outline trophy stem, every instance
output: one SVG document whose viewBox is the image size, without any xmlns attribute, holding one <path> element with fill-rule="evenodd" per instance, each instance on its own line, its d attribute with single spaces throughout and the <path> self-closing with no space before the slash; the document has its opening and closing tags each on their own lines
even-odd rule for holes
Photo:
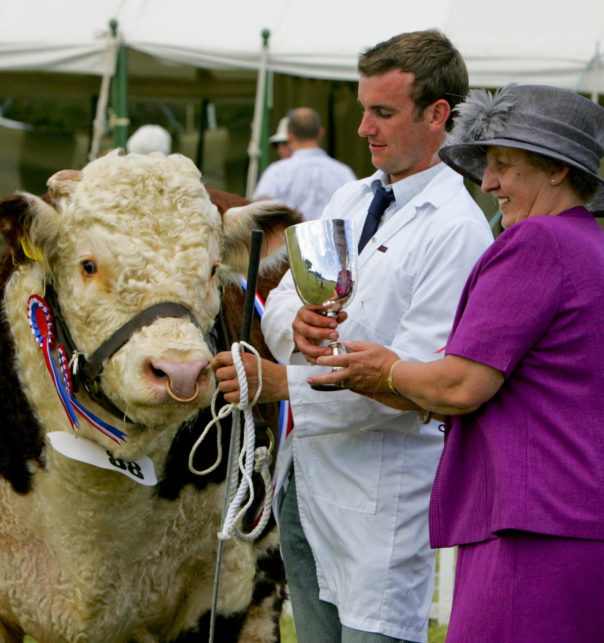
<svg viewBox="0 0 604 643">
<path fill-rule="evenodd" d="M 333 384 L 311 385 L 312 390 L 323 391 L 336 391 L 345 390 L 347 387 L 344 382 L 340 382 Z M 335 341 L 329 342 L 329 346 L 332 350 L 332 355 L 337 355 L 346 353 L 347 351 L 341 342 Z M 338 366 L 332 368 L 332 371 L 340 370 L 343 367 L 336 367 Z"/>
</svg>

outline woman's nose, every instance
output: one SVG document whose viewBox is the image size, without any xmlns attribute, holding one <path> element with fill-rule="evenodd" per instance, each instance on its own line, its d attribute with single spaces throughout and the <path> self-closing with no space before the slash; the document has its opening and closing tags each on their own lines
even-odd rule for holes
<svg viewBox="0 0 604 643">
<path fill-rule="evenodd" d="M 482 192 L 487 193 L 493 191 L 498 186 L 498 182 L 495 174 L 489 166 L 485 170 L 482 178 L 481 187 Z"/>
</svg>

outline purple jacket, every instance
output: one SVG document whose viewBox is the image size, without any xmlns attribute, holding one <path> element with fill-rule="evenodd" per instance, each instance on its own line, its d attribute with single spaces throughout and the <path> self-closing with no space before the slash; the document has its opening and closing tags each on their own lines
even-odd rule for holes
<svg viewBox="0 0 604 643">
<path fill-rule="evenodd" d="M 433 488 L 430 510 L 431 543 L 434 548 L 484 541 L 500 530 L 511 529 L 568 537 L 604 540 L 604 233 L 587 209 L 577 207 L 559 215 L 533 217 L 516 224 L 501 234 L 478 262 L 466 283 L 446 351 L 496 368 L 505 374 L 506 380 L 495 396 L 473 413 L 452 418 L 448 424 L 444 448 Z"/>
</svg>

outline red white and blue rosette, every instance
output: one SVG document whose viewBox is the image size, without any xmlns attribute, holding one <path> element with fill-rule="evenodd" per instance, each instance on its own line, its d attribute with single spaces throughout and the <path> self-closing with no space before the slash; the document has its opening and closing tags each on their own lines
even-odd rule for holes
<svg viewBox="0 0 604 643">
<path fill-rule="evenodd" d="M 76 412 L 93 426 L 118 444 L 124 443 L 126 437 L 126 433 L 105 422 L 83 406 L 74 395 L 70 370 L 65 350 L 62 345 L 57 345 L 56 350 L 59 366 L 58 368 L 52 352 L 55 344 L 54 325 L 52 312 L 46 301 L 38 295 L 31 295 L 28 301 L 28 320 L 36 342 L 42 350 L 47 368 L 51 376 L 55 388 L 73 430 L 77 431 L 80 425 Z"/>
</svg>

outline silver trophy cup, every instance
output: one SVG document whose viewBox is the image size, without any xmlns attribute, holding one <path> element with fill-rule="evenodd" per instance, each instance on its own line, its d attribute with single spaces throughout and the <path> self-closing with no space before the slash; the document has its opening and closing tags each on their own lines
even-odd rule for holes
<svg viewBox="0 0 604 643">
<path fill-rule="evenodd" d="M 342 310 L 352 297 L 356 280 L 357 249 L 354 240 L 353 225 L 351 221 L 342 219 L 314 220 L 291 226 L 286 230 L 286 239 L 291 271 L 299 297 L 307 305 L 328 307 L 324 314 L 330 317 L 336 317 L 338 311 Z M 312 386 L 317 390 L 339 390 L 346 388 L 344 384 Z M 342 343 L 333 341 L 329 345 L 335 355 L 346 352 Z"/>
</svg>

